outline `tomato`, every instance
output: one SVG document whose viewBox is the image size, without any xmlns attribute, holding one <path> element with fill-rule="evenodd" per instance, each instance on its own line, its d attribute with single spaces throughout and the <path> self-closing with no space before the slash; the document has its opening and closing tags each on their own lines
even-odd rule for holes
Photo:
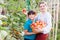
<svg viewBox="0 0 60 40">
<path fill-rule="evenodd" d="M 36 23 L 39 23 L 39 21 L 36 21 Z"/>
<path fill-rule="evenodd" d="M 21 11 L 24 13 L 26 13 L 26 9 L 25 8 Z"/>
<path fill-rule="evenodd" d="M 36 26 L 37 26 L 37 23 L 33 24 Z"/>
<path fill-rule="evenodd" d="M 35 31 L 37 30 L 34 30 L 40 28 L 41 29 L 46 26 L 46 23 L 42 21 L 36 21 L 36 23 L 33 22 L 31 25 L 32 31 L 36 33 L 39 33 Z"/>
<path fill-rule="evenodd" d="M 20 32 L 16 32 L 16 34 L 20 34 Z"/>
</svg>

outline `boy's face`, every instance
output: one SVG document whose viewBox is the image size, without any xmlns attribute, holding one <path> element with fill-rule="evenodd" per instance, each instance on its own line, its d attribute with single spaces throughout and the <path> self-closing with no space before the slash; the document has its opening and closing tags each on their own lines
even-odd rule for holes
<svg viewBox="0 0 60 40">
<path fill-rule="evenodd" d="M 43 12 L 45 12 L 47 8 L 48 7 L 44 4 L 40 4 L 39 8 L 40 6 L 40 11 Z"/>
<path fill-rule="evenodd" d="M 34 20 L 35 16 L 36 15 L 32 14 L 28 16 L 30 17 L 29 18 L 32 20 Z"/>
</svg>

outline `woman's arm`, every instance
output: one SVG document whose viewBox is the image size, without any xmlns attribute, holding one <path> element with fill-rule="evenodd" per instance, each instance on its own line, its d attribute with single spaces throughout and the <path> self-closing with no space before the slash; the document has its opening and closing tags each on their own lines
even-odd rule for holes
<svg viewBox="0 0 60 40">
<path fill-rule="evenodd" d="M 51 30 L 52 26 L 52 22 L 51 15 L 47 15 L 46 18 L 46 23 L 47 23 L 46 27 L 42 29 L 44 34 L 49 33 Z"/>
</svg>

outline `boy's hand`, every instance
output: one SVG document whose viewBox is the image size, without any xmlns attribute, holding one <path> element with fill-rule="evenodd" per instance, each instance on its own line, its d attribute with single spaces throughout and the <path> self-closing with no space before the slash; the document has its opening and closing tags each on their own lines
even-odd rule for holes
<svg viewBox="0 0 60 40">
<path fill-rule="evenodd" d="M 32 34 L 37 34 L 33 32 L 32 32 Z"/>
</svg>

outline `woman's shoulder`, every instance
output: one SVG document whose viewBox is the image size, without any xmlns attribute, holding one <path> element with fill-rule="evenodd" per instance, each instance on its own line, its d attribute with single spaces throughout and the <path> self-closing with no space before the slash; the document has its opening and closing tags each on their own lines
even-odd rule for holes
<svg viewBox="0 0 60 40">
<path fill-rule="evenodd" d="M 45 16 L 48 18 L 51 18 L 52 17 L 50 12 L 47 12 Z"/>
<path fill-rule="evenodd" d="M 50 12 L 46 12 L 46 16 L 51 16 L 51 13 Z"/>
</svg>

